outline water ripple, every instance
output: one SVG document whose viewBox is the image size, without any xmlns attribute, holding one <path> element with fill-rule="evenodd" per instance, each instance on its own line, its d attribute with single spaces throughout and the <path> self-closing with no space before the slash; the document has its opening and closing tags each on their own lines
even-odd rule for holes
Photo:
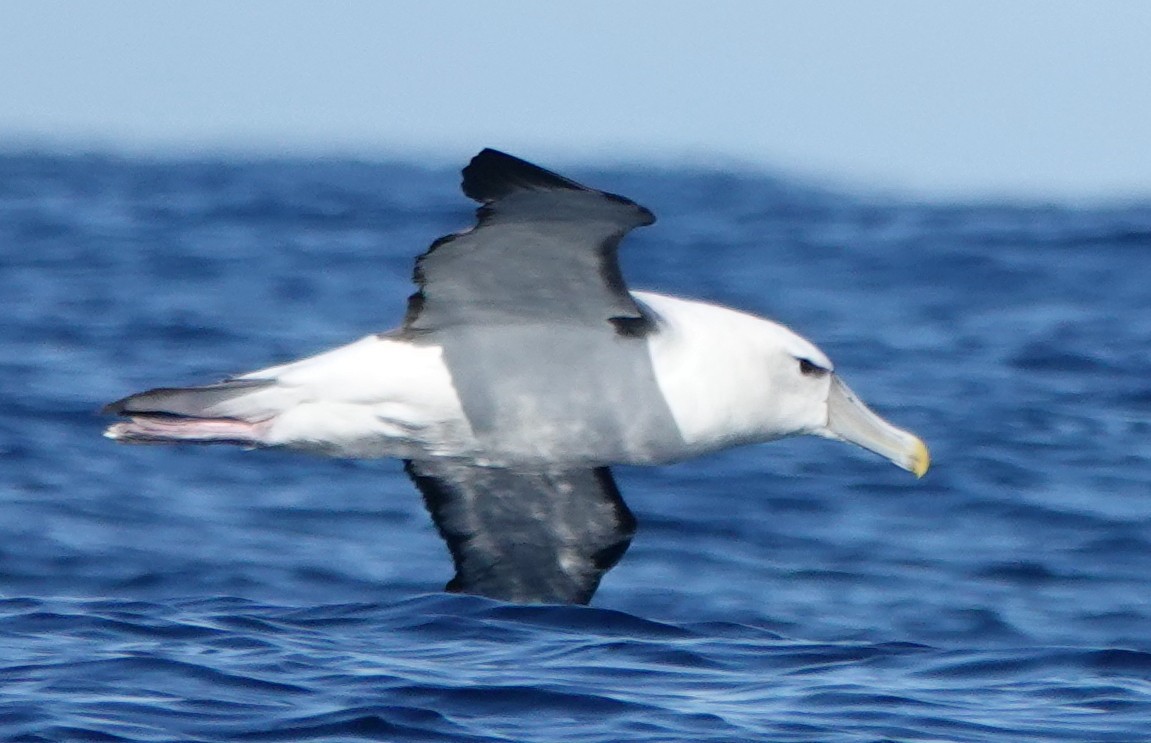
<svg viewBox="0 0 1151 743">
<path fill-rule="evenodd" d="M 661 222 L 630 237 L 621 257 L 632 285 L 729 303 L 780 319 L 821 343 L 854 387 L 886 415 L 925 436 L 938 464 L 920 483 L 860 452 L 825 441 L 799 440 L 733 451 L 667 468 L 618 468 L 617 478 L 640 522 L 638 538 L 590 607 L 520 607 L 436 593 L 449 577 L 451 562 L 397 463 L 336 462 L 269 452 L 114 448 L 100 437 L 99 405 L 147 385 L 207 380 L 310 353 L 392 325 L 401 318 L 414 254 L 473 218 L 453 172 L 358 162 L 161 161 L 0 153 L 0 484 L 0 740 L 85 740 L 748 741 L 1138 741 L 1151 726 L 1151 461 L 1146 452 L 1151 379 L 1150 205 L 923 204 L 831 193 L 777 178 L 677 170 L 581 173 L 656 210 Z"/>
</svg>

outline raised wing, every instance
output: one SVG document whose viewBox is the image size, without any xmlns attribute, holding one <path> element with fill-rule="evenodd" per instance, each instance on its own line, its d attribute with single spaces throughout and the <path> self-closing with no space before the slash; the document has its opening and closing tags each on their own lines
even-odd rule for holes
<svg viewBox="0 0 1151 743">
<path fill-rule="evenodd" d="M 448 591 L 476 594 L 519 603 L 588 603 L 605 572 L 615 565 L 629 546 L 636 522 L 620 495 L 608 468 L 582 469 L 553 468 L 529 472 L 483 467 L 453 460 L 406 461 L 405 469 L 422 493 L 428 509 L 452 555 L 457 575 L 445 586 Z"/>
<path fill-rule="evenodd" d="M 543 168 L 495 150 L 485 148 L 464 168 L 462 187 L 465 194 L 484 205 L 477 210 L 478 222 L 474 229 L 440 238 L 417 260 L 414 279 L 420 290 L 410 298 L 405 327 L 409 332 L 434 331 L 462 325 L 502 325 L 529 322 L 613 325 L 633 335 L 646 318 L 626 290 L 617 259 L 618 242 L 633 228 L 655 222 L 652 212 L 621 196 L 590 189 Z"/>
</svg>

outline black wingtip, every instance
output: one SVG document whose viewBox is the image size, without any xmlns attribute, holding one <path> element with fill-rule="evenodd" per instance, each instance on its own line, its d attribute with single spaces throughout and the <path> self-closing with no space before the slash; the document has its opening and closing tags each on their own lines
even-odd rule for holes
<svg viewBox="0 0 1151 743">
<path fill-rule="evenodd" d="M 622 196 L 590 188 L 542 167 L 495 149 L 485 148 L 473 158 L 463 170 L 462 190 L 466 196 L 485 205 L 493 203 L 514 192 L 527 190 L 546 191 L 566 190 L 597 194 L 608 200 L 625 206 L 636 211 L 635 226 L 643 226 L 653 224 L 656 218 L 651 211 Z"/>
<path fill-rule="evenodd" d="M 466 196 L 478 202 L 490 203 L 518 190 L 591 190 L 571 180 L 529 162 L 495 149 L 485 148 L 473 158 L 463 170 L 462 190 Z"/>
</svg>

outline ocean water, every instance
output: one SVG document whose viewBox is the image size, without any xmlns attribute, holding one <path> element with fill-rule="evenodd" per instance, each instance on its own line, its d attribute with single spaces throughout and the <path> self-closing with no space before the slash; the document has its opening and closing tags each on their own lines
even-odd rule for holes
<svg viewBox="0 0 1151 743">
<path fill-rule="evenodd" d="M 921 203 L 901 197 L 830 191 L 771 176 L 692 170 L 572 170 L 572 175 L 650 206 L 661 221 L 629 237 L 621 257 L 631 285 L 728 304 L 777 318 L 821 345 L 862 398 L 930 444 L 936 465 L 921 482 L 864 451 L 816 439 L 744 448 L 664 468 L 616 468 L 616 478 L 641 525 L 633 546 L 588 607 L 520 606 L 439 593 L 451 565 L 414 489 L 394 462 L 352 462 L 222 448 L 121 447 L 102 438 L 101 404 L 152 385 L 204 382 L 315 352 L 398 324 L 414 258 L 435 237 L 472 223 L 455 170 L 347 161 L 152 160 L 7 153 L 0 160 L 0 740 L 768 741 L 1151 741 L 1151 202 L 1083 207 L 1038 203 Z"/>
</svg>

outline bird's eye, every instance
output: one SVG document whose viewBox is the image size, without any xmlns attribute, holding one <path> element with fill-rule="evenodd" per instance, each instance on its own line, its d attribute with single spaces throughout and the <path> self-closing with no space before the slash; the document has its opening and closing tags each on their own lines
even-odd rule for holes
<svg viewBox="0 0 1151 743">
<path fill-rule="evenodd" d="M 805 358 L 798 358 L 800 372 L 805 376 L 810 376 L 819 377 L 828 373 L 828 370 L 820 366 Z"/>
</svg>

